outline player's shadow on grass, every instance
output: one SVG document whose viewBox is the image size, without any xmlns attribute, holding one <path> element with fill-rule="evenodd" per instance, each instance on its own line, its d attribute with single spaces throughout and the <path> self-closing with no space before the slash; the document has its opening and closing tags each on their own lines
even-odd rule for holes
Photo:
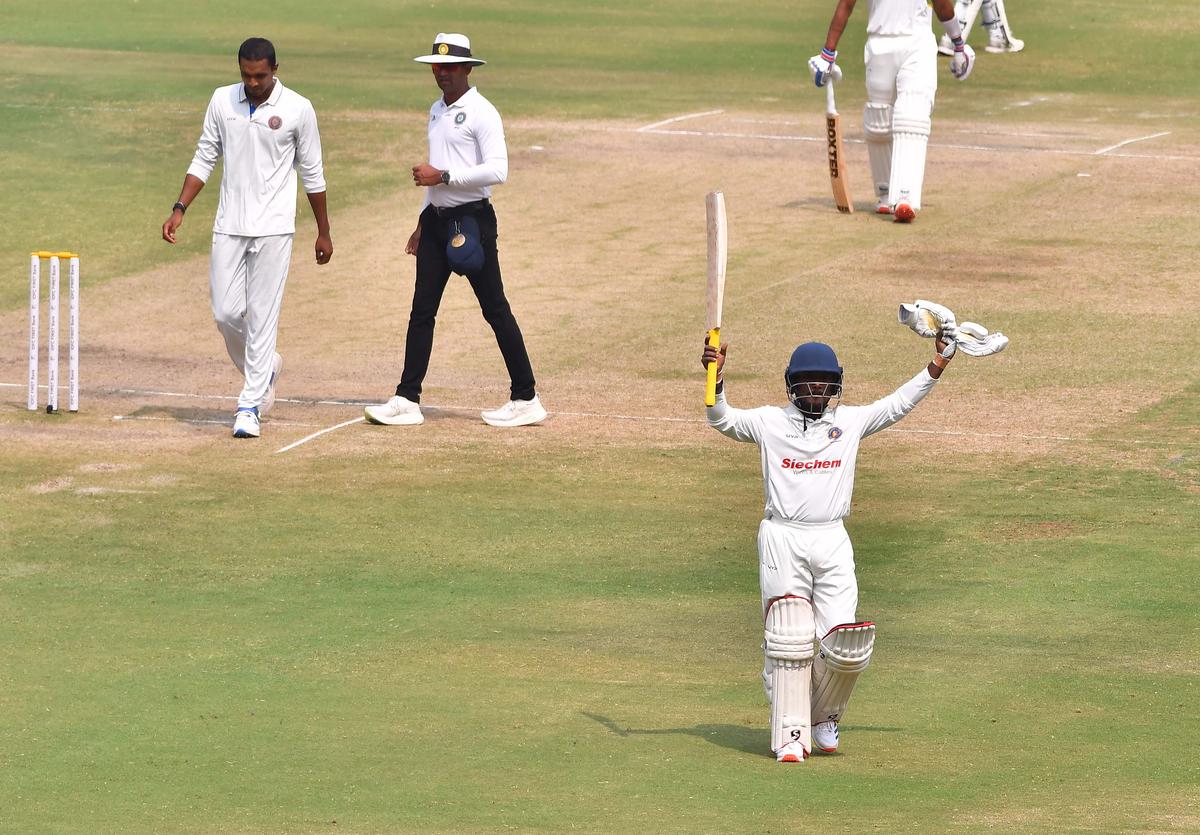
<svg viewBox="0 0 1200 835">
<path fill-rule="evenodd" d="M 769 754 L 769 729 L 727 724 L 701 724 L 689 727 L 640 729 L 621 727 L 611 718 L 583 711 L 583 715 L 601 725 L 613 733 L 623 737 L 639 735 L 684 735 L 697 737 L 716 745 L 737 751 L 762 756 Z"/>
<path fill-rule="evenodd" d="M 769 750 L 770 736 L 769 726 L 757 727 L 723 724 L 701 724 L 690 727 L 641 729 L 633 728 L 624 728 L 608 717 L 581 711 L 583 715 L 603 726 L 611 732 L 623 737 L 638 735 L 683 735 L 694 736 L 725 748 L 759 756 L 772 756 Z M 895 733 L 905 729 L 897 727 L 870 725 L 847 726 L 848 730 L 868 731 L 880 733 Z"/>
<path fill-rule="evenodd" d="M 155 405 L 147 405 L 121 416 L 121 420 L 173 420 L 183 423 L 196 424 L 233 425 L 233 410 L 226 408 L 212 408 L 178 407 Z"/>
</svg>

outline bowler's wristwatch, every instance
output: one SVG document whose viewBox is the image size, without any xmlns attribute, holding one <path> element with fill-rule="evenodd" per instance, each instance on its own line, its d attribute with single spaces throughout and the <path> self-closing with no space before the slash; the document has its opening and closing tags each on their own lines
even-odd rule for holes
<svg viewBox="0 0 1200 835">
<path fill-rule="evenodd" d="M 181 202 L 176 202 L 173 207 L 173 211 L 176 210 L 180 211 L 182 213 L 186 213 L 187 206 Z"/>
<path fill-rule="evenodd" d="M 450 173 L 447 171 L 443 171 L 441 174 L 441 183 L 447 186 L 450 182 Z"/>
</svg>

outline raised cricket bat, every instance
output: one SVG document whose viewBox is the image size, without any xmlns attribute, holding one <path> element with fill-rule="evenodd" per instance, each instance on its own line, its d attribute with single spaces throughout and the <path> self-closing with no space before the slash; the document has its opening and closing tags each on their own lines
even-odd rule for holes
<svg viewBox="0 0 1200 835">
<path fill-rule="evenodd" d="M 844 143 L 840 123 L 840 118 L 835 105 L 833 82 L 831 78 L 825 83 L 827 100 L 826 117 L 829 171 L 833 195 L 838 210 L 843 213 L 852 213 L 853 209 L 846 174 Z"/>
<path fill-rule="evenodd" d="M 707 232 L 707 314 L 708 344 L 719 349 L 720 345 L 720 331 L 728 249 L 725 205 L 722 191 L 709 192 L 706 198 Z M 706 406 L 716 405 L 717 362 L 708 365 L 705 402 Z"/>
</svg>

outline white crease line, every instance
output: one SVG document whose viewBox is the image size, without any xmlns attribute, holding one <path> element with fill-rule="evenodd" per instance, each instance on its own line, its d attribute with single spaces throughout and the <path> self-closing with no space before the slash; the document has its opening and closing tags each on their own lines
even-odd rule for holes
<svg viewBox="0 0 1200 835">
<path fill-rule="evenodd" d="M 1200 161 L 1200 156 L 1156 154 L 1109 153 L 1110 148 L 1099 151 L 1060 149 L 1018 145 L 1004 146 L 933 142 L 927 143 L 932 147 L 998 153 L 1038 153 L 1052 155 L 1083 157 L 1093 157 L 1100 154 L 1110 158 L 1122 158 L 1167 161 Z M 644 134 L 670 136 L 689 136 L 707 138 L 724 138 L 823 143 L 827 141 L 825 136 L 763 134 L 732 132 L 676 130 L 652 130 L 645 128 L 610 128 L 615 132 L 635 132 Z M 846 138 L 845 144 L 866 144 L 864 139 Z M 1114 148 L 1128 143 L 1121 143 Z"/>
<path fill-rule="evenodd" d="M 663 125 L 675 123 L 690 119 L 720 114 L 725 111 L 718 109 L 709 111 L 687 114 L 666 119 L 636 129 L 637 132 L 648 132 Z"/>
<path fill-rule="evenodd" d="M 116 421 L 156 421 L 178 423 L 218 425 L 232 427 L 234 421 L 230 420 L 191 418 L 160 416 L 118 415 L 114 415 L 112 419 Z M 312 427 L 320 425 L 314 423 L 279 420 L 271 420 L 270 425 L 278 426 Z"/>
<path fill-rule="evenodd" d="M 359 423 L 365 422 L 365 417 L 358 417 L 315 432 L 293 443 L 276 450 L 275 454 L 279 454 L 284 453 L 302 445 L 316 438 L 344 427 Z"/>
<path fill-rule="evenodd" d="M 1172 132 L 1164 131 L 1154 134 L 1125 140 L 1114 145 L 1095 151 L 1093 155 L 1103 155 L 1113 150 L 1134 143 L 1148 140 L 1168 135 Z"/>
</svg>

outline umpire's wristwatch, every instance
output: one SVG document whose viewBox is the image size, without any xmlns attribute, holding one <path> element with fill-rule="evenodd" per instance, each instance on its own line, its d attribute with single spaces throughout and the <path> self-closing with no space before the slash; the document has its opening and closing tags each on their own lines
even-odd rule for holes
<svg viewBox="0 0 1200 835">
<path fill-rule="evenodd" d="M 447 171 L 442 171 L 440 179 L 442 184 L 447 185 L 450 183 L 450 173 Z"/>
</svg>

